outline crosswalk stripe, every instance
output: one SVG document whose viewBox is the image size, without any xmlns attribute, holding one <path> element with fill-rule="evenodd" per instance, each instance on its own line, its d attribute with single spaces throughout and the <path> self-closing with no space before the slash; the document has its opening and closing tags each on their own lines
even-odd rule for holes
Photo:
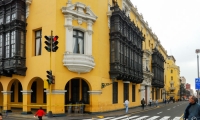
<svg viewBox="0 0 200 120">
<path fill-rule="evenodd" d="M 124 115 L 126 116 L 122 116 L 111 120 L 121 120 L 123 118 L 127 118 L 129 116 Z"/>
<path fill-rule="evenodd" d="M 180 117 L 176 117 L 172 120 L 180 120 L 182 118 Z"/>
<path fill-rule="evenodd" d="M 145 118 L 150 117 L 148 116 L 143 116 L 136 119 L 137 120 L 143 120 Z"/>
<path fill-rule="evenodd" d="M 96 120 L 145 120 L 143 119 L 148 120 L 170 120 L 168 119 L 175 120 L 179 120 L 182 118 L 180 117 L 169 118 L 172 116 L 165 116 L 161 118 L 161 116 L 143 116 L 137 115 L 133 116 L 127 115 L 123 115 L 125 116 L 115 117 L 109 117 L 98 119 Z M 85 120 L 94 120 L 92 119 L 82 119 Z"/>
<path fill-rule="evenodd" d="M 161 116 L 154 116 L 145 120 L 154 120 L 159 117 Z"/>
<path fill-rule="evenodd" d="M 164 117 L 159 120 L 167 120 L 171 117 L 169 116 L 164 116 Z"/>
<path fill-rule="evenodd" d="M 131 116 L 133 117 L 128 117 L 129 120 L 133 118 L 140 117 L 138 116 Z M 124 120 L 128 120 L 126 119 L 121 119 Z"/>
</svg>

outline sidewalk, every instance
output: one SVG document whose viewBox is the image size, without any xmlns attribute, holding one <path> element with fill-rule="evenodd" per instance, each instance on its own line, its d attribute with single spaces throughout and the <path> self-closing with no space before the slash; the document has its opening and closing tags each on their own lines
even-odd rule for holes
<svg viewBox="0 0 200 120">
<path fill-rule="evenodd" d="M 46 116 L 42 119 L 47 120 L 47 119 L 56 120 L 76 120 L 89 119 L 93 119 L 91 118 L 95 119 L 107 117 L 115 117 L 124 115 L 132 113 L 137 113 L 135 112 L 143 111 L 141 106 L 136 106 L 138 107 L 129 108 L 129 109 L 128 113 L 125 113 L 125 108 L 121 110 L 114 111 L 108 112 L 104 112 L 92 114 L 85 113 L 83 114 L 76 113 L 78 114 L 73 113 L 71 114 L 66 114 L 66 116 L 62 117 L 57 117 L 49 118 Z M 24 115 L 20 115 L 22 114 L 18 111 L 17 113 L 17 111 L 13 111 L 13 112 L 8 114 L 8 118 L 23 118 L 24 120 L 27 119 L 37 119 L 33 117 L 34 115 L 35 114 Z M 154 106 L 145 106 L 145 107 L 144 111 L 152 109 L 155 109 L 156 108 L 155 104 Z M 159 107 L 165 106 L 165 104 L 166 103 L 159 103 L 158 106 Z M 171 105 L 172 103 L 172 102 L 170 103 Z M 168 104 L 168 103 L 166 104 L 167 106 Z"/>
</svg>

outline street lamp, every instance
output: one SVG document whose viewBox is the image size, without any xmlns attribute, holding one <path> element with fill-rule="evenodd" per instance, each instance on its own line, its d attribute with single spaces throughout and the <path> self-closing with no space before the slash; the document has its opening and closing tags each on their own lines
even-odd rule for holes
<svg viewBox="0 0 200 120">
<path fill-rule="evenodd" d="M 198 53 L 200 53 L 200 49 L 196 49 L 196 51 L 195 51 L 197 54 L 197 69 L 198 79 L 199 77 L 199 58 Z M 199 102 L 199 90 L 198 88 L 197 92 L 198 104 Z"/>
</svg>

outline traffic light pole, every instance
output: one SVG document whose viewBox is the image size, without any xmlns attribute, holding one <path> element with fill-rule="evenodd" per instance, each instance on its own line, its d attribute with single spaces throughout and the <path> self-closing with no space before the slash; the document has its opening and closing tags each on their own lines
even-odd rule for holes
<svg viewBox="0 0 200 120">
<path fill-rule="evenodd" d="M 51 68 L 52 62 L 51 57 L 52 57 L 51 53 L 52 54 L 51 52 L 56 52 L 59 47 L 57 46 L 59 42 L 58 43 L 58 38 L 60 38 L 56 35 L 57 36 L 53 36 L 53 32 L 51 29 L 51 36 L 45 36 L 46 41 L 44 42 L 46 45 L 44 48 L 48 51 L 46 52 L 50 52 L 50 70 L 45 71 L 47 72 L 47 80 L 49 87 L 49 108 L 48 117 L 53 117 L 51 109 L 51 101 L 52 97 L 51 99 L 52 89 L 52 84 L 55 84 L 55 76 L 53 76 Z"/>
<path fill-rule="evenodd" d="M 49 108 L 50 111 L 48 113 L 48 117 L 53 117 L 53 115 L 51 109 L 51 94 L 52 90 L 51 85 L 53 84 L 49 84 L 49 99 L 50 97 L 49 102 L 50 102 L 49 105 L 50 105 Z M 51 29 L 51 49 L 52 47 L 52 41 L 53 31 Z M 51 50 L 50 52 L 50 72 L 51 70 Z"/>
</svg>

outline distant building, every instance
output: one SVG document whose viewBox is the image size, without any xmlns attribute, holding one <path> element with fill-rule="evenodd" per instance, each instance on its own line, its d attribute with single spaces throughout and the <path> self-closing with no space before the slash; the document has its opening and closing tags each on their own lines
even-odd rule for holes
<svg viewBox="0 0 200 120">
<path fill-rule="evenodd" d="M 167 65 L 166 74 L 165 89 L 167 93 L 165 97 L 168 99 L 177 99 L 181 98 L 179 96 L 180 91 L 179 93 L 180 87 L 180 70 L 179 66 L 176 65 L 176 61 L 174 57 L 175 56 L 170 55 L 172 56 L 168 56 L 166 60 Z"/>
<path fill-rule="evenodd" d="M 180 79 L 181 79 L 181 83 L 185 85 L 183 86 L 186 87 L 185 84 L 186 86 L 186 80 L 184 76 L 181 76 Z"/>
</svg>

